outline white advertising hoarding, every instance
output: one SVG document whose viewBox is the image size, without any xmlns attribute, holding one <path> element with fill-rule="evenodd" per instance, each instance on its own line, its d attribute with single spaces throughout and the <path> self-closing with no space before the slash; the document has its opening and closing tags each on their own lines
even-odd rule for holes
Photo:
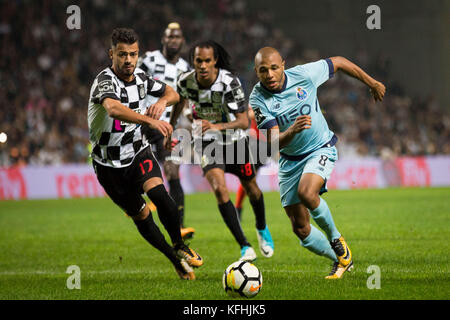
<svg viewBox="0 0 450 320">
<path fill-rule="evenodd" d="M 346 159 L 338 161 L 328 183 L 328 189 L 381 188 L 392 186 L 450 186 L 450 156 L 436 156 L 432 157 L 402 157 L 387 162 L 377 158 L 368 158 Z M 17 199 L 43 199 L 89 197 L 101 197 L 106 195 L 98 182 L 92 166 L 87 164 L 85 165 L 71 165 L 40 167 L 31 166 L 11 168 L 0 168 L 0 200 Z M 210 188 L 206 180 L 202 175 L 202 169 L 197 165 L 180 165 L 180 179 L 186 194 L 197 192 L 209 192 Z M 277 164 L 271 163 L 259 169 L 257 178 L 260 188 L 264 191 L 278 191 Z M 226 174 L 227 187 L 232 191 L 236 191 L 239 185 L 239 180 L 235 176 Z"/>
</svg>

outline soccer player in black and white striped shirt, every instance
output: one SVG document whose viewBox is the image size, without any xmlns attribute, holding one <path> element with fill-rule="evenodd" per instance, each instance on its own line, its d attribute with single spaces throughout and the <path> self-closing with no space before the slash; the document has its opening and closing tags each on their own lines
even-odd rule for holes
<svg viewBox="0 0 450 320">
<path fill-rule="evenodd" d="M 172 133 L 172 127 L 166 122 L 158 120 L 166 106 L 179 102 L 179 95 L 170 87 L 149 77 L 136 66 L 139 50 L 138 36 L 132 29 L 118 28 L 113 30 L 109 54 L 113 65 L 105 69 L 97 76 L 91 88 L 88 112 L 88 119 L 90 138 L 93 148 L 92 156 L 93 164 L 98 180 L 112 200 L 132 218 L 142 237 L 164 254 L 173 264 L 180 278 L 191 280 L 196 278 L 191 266 L 198 267 L 204 262 L 197 253 L 185 245 L 181 237 L 178 221 L 178 215 L 176 205 L 165 189 L 160 169 L 147 140 L 141 133 L 140 126 L 148 126 L 157 130 L 166 137 Z M 145 192 L 157 208 L 159 218 L 168 232 L 174 247 L 168 244 L 153 219 L 148 206 L 142 196 Z M 150 94 L 160 98 L 147 109 Z"/>
<path fill-rule="evenodd" d="M 180 102 L 175 106 L 170 119 L 171 125 L 175 124 L 177 118 L 189 100 L 193 106 L 194 124 L 199 124 L 201 128 L 200 136 L 196 137 L 195 128 L 193 129 L 194 139 L 199 139 L 202 143 L 195 143 L 199 148 L 195 151 L 201 158 L 201 165 L 204 174 L 215 194 L 222 217 L 241 248 L 241 260 L 252 261 L 256 259 L 256 253 L 247 240 L 240 225 L 235 207 L 230 198 L 225 181 L 225 172 L 231 173 L 237 176 L 240 180 L 249 197 L 255 215 L 257 234 L 261 253 L 266 257 L 271 257 L 274 249 L 273 241 L 265 220 L 265 207 L 262 193 L 256 182 L 255 171 L 255 161 L 252 161 L 247 138 L 245 131 L 249 125 L 249 120 L 247 112 L 247 105 L 241 84 L 237 76 L 230 72 L 229 54 L 216 42 L 210 40 L 194 45 L 190 51 L 190 62 L 194 66 L 194 70 L 182 75 L 178 81 L 177 91 L 180 95 Z M 235 151 L 244 149 L 242 162 L 238 160 L 239 156 Z M 214 155 L 204 151 L 213 149 L 217 151 Z M 229 163 L 230 154 L 234 155 Z"/>
<path fill-rule="evenodd" d="M 178 23 L 172 22 L 167 27 L 164 32 L 161 40 L 162 50 L 147 51 L 138 61 L 138 67 L 144 71 L 153 78 L 161 81 L 175 89 L 179 75 L 190 70 L 189 64 L 181 56 L 181 51 L 185 42 L 182 30 Z M 164 136 L 155 130 L 143 128 L 143 134 L 152 136 L 151 142 L 156 157 L 163 167 L 165 175 L 169 185 L 169 193 L 176 203 L 179 212 L 181 233 L 184 239 L 191 238 L 195 231 L 192 227 L 184 227 L 184 192 L 180 182 L 179 171 L 180 161 L 179 157 L 174 157 L 169 150 L 164 147 Z M 168 106 L 160 119 L 169 122 L 172 106 Z"/>
</svg>

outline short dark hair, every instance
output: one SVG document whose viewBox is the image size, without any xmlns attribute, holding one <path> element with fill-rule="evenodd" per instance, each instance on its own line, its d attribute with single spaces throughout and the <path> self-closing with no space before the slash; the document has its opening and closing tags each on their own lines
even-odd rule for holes
<svg viewBox="0 0 450 320">
<path fill-rule="evenodd" d="M 113 47 L 120 43 L 132 44 L 139 41 L 139 38 L 137 34 L 133 29 L 127 28 L 115 28 L 112 33 L 111 36 L 111 46 Z"/>
<path fill-rule="evenodd" d="M 205 40 L 207 41 L 202 41 L 195 44 L 191 47 L 189 54 L 190 64 L 193 65 L 194 61 L 195 50 L 198 46 L 198 48 L 213 48 L 214 58 L 217 59 L 216 66 L 218 68 L 225 69 L 233 73 L 235 73 L 231 65 L 230 60 L 231 60 L 230 56 L 227 52 L 221 45 L 216 42 L 212 40 Z"/>
</svg>

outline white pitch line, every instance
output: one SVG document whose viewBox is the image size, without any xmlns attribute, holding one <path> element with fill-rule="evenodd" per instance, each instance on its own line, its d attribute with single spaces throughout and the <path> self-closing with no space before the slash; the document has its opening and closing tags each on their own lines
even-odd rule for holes
<svg viewBox="0 0 450 320">
<path fill-rule="evenodd" d="M 168 271 L 142 270 L 125 270 L 127 271 L 116 269 L 110 270 L 88 271 L 83 271 L 81 268 L 81 273 L 90 275 L 103 274 L 160 274 L 165 273 Z M 37 270 L 35 271 L 0 271 L 0 276 L 11 276 L 34 275 L 66 275 L 66 272 L 49 271 Z M 291 273 L 308 273 L 312 271 L 288 270 L 268 270 L 263 270 L 263 272 Z M 223 270 L 215 269 L 213 270 L 208 270 L 208 272 L 220 273 L 221 275 L 225 269 Z"/>
<path fill-rule="evenodd" d="M 150 269 L 148 270 L 122 270 L 118 269 L 104 270 L 94 270 L 84 271 L 81 268 L 81 273 L 86 275 L 109 274 L 162 274 L 168 272 L 160 270 L 158 271 Z M 58 271 L 40 270 L 36 270 L 34 271 L 0 271 L 0 276 L 15 276 L 38 275 L 67 275 L 67 273 L 63 271 L 59 272 Z M 290 270 L 268 269 L 260 269 L 264 273 L 290 273 L 294 274 L 316 273 L 319 271 L 299 270 Z M 417 273 L 417 270 L 399 269 L 387 269 L 382 272 L 392 275 L 393 274 L 400 273 L 404 274 L 411 273 Z M 208 269 L 207 272 L 210 272 L 222 274 L 225 269 Z M 434 270 L 433 272 L 441 274 L 449 274 L 449 270 Z M 366 269 L 362 267 L 358 270 L 365 273 Z M 203 272 L 200 268 L 199 273 Z M 327 272 L 325 268 L 323 272 Z"/>
</svg>

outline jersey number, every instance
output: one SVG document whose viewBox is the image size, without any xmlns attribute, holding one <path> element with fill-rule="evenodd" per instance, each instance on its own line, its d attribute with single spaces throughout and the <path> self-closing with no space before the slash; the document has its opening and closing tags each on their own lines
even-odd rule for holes
<svg viewBox="0 0 450 320">
<path fill-rule="evenodd" d="M 241 173 L 246 176 L 251 176 L 253 172 L 252 170 L 252 166 L 251 163 L 247 163 L 242 165 L 241 166 Z"/>
<path fill-rule="evenodd" d="M 142 175 L 145 175 L 146 173 L 147 172 L 147 173 L 152 171 L 153 167 L 153 163 L 152 161 L 147 159 L 147 160 L 142 161 L 144 162 L 139 163 L 141 170 Z M 145 167 L 145 166 L 143 165 L 147 164 L 148 166 L 148 168 L 146 172 Z"/>
<path fill-rule="evenodd" d="M 321 155 L 321 159 L 319 160 L 319 164 L 323 166 L 327 165 L 326 164 L 326 160 L 329 158 L 327 156 L 323 155 Z"/>
</svg>

